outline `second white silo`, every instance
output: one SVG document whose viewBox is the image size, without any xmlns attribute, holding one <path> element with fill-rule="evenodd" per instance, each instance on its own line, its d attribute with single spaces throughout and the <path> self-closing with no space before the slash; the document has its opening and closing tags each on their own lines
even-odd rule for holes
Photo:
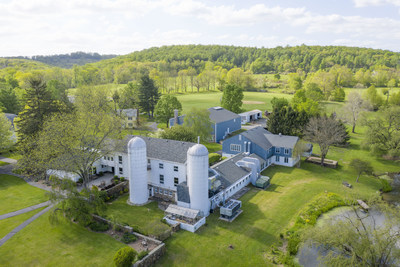
<svg viewBox="0 0 400 267">
<path fill-rule="evenodd" d="M 210 204 L 208 194 L 208 169 L 209 165 L 208 156 L 208 151 L 205 146 L 200 144 L 196 144 L 189 149 L 187 153 L 187 182 L 189 191 L 190 199 L 190 209 L 196 209 L 202 211 L 204 216 L 209 216 Z"/>
<path fill-rule="evenodd" d="M 142 138 L 138 137 L 134 137 L 129 141 L 128 146 L 129 177 L 130 201 L 133 204 L 137 205 L 141 205 L 145 204 L 148 200 L 148 192 L 147 169 L 147 160 L 146 143 Z"/>
</svg>

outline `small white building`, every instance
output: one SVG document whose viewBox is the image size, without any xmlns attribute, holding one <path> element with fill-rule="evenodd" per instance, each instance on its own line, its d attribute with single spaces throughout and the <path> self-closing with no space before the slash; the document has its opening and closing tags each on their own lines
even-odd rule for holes
<svg viewBox="0 0 400 267">
<path fill-rule="evenodd" d="M 245 124 L 262 118 L 262 112 L 259 110 L 254 110 L 250 111 L 242 113 L 239 114 L 241 118 L 241 124 Z"/>
<path fill-rule="evenodd" d="M 123 118 L 123 127 L 126 128 L 130 129 L 134 127 L 136 119 L 137 119 L 137 114 L 138 110 L 136 109 L 132 109 L 132 108 L 130 109 L 121 109 L 117 110 L 118 114 Z"/>
</svg>

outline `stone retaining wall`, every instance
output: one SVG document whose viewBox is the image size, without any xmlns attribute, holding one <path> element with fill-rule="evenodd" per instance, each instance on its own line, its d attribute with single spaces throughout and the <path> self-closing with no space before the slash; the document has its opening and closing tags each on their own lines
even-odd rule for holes
<svg viewBox="0 0 400 267">
<path fill-rule="evenodd" d="M 120 191 L 124 191 L 125 188 L 128 189 L 129 185 L 127 180 L 116 185 L 109 189 L 105 190 L 106 193 L 108 197 L 115 195 L 119 195 Z"/>
</svg>

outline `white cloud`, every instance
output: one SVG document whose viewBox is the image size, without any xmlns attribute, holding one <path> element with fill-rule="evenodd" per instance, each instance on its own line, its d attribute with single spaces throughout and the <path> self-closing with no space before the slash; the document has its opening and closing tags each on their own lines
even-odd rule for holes
<svg viewBox="0 0 400 267">
<path fill-rule="evenodd" d="M 356 7 L 362 7 L 375 6 L 379 6 L 388 4 L 391 5 L 400 6 L 400 0 L 353 0 L 354 3 Z"/>
</svg>

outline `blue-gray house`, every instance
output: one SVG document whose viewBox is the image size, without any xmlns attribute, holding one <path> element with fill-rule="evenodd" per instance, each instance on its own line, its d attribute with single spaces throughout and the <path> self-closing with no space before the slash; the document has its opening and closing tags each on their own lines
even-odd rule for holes
<svg viewBox="0 0 400 267">
<path fill-rule="evenodd" d="M 213 123 L 212 128 L 213 128 L 212 133 L 212 141 L 217 143 L 226 138 L 228 134 L 236 131 L 241 129 L 241 117 L 237 114 L 225 109 L 221 107 L 213 107 L 208 109 L 210 113 L 210 119 Z M 175 112 L 175 117 L 170 119 L 169 122 L 170 128 L 176 124 L 181 125 L 183 124 L 185 115 L 179 116 Z M 177 121 L 177 123 L 174 122 Z"/>
<path fill-rule="evenodd" d="M 223 156 L 231 157 L 232 156 L 241 153 L 255 154 L 262 159 L 261 164 L 261 169 L 264 169 L 272 164 L 287 166 L 293 166 L 300 160 L 300 155 L 294 152 L 299 140 L 299 138 L 295 136 L 287 136 L 279 134 L 280 135 L 273 134 L 261 127 L 256 127 L 234 136 L 223 141 Z"/>
</svg>

